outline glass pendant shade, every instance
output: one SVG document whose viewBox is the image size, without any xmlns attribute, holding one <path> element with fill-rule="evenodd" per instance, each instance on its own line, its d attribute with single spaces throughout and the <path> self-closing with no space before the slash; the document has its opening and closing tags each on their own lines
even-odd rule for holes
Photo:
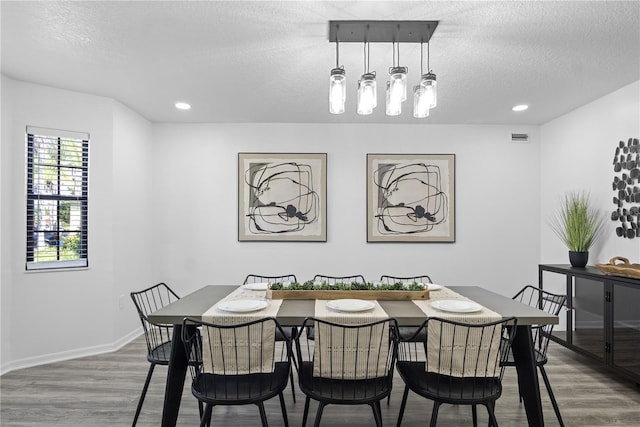
<svg viewBox="0 0 640 427">
<path fill-rule="evenodd" d="M 425 118 L 429 116 L 429 109 L 427 100 L 426 89 L 422 84 L 420 84 L 414 87 L 414 105 L 413 116 L 416 118 Z"/>
<path fill-rule="evenodd" d="M 331 70 L 329 96 L 329 110 L 331 114 L 341 114 L 345 112 L 346 90 L 346 82 L 345 69 L 341 68 L 335 68 Z"/>
<path fill-rule="evenodd" d="M 427 101 L 430 109 L 436 107 L 437 103 L 437 86 L 436 75 L 431 72 L 423 75 L 419 84 L 424 87 Z"/>
<path fill-rule="evenodd" d="M 407 67 L 394 67 L 390 69 L 390 86 L 392 98 L 400 97 L 400 102 L 404 102 L 407 97 L 407 74 L 408 70 Z"/>
<path fill-rule="evenodd" d="M 402 103 L 400 97 L 396 96 L 392 93 L 391 86 L 391 82 L 386 82 L 386 115 L 391 116 L 396 116 L 401 114 L 401 107 Z"/>
<path fill-rule="evenodd" d="M 372 114 L 373 110 L 377 105 L 377 95 L 375 73 L 367 73 L 362 75 L 361 79 L 358 84 L 357 101 L 357 113 L 361 115 L 367 115 Z"/>
</svg>

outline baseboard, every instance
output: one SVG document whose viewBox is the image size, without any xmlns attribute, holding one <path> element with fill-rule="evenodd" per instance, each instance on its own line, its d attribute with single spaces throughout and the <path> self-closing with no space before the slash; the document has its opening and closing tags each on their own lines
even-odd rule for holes
<svg viewBox="0 0 640 427">
<path fill-rule="evenodd" d="M 74 359 L 84 357 L 113 352 L 118 350 L 140 336 L 143 332 L 141 327 L 140 327 L 126 335 L 113 343 L 71 350 L 67 351 L 36 356 L 17 360 L 13 360 L 8 363 L 0 365 L 0 376 L 12 371 L 46 364 Z"/>
</svg>

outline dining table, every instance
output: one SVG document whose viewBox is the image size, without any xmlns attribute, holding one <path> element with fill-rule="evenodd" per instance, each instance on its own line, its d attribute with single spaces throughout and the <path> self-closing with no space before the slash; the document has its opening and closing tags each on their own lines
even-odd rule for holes
<svg viewBox="0 0 640 427">
<path fill-rule="evenodd" d="M 558 317 L 479 286 L 447 286 L 446 288 L 472 301 L 498 313 L 504 318 L 515 317 L 517 321 L 516 331 L 512 346 L 512 350 L 517 372 L 519 389 L 525 409 L 529 426 L 543 427 L 544 423 L 539 384 L 532 337 L 532 325 L 558 324 Z M 238 289 L 238 285 L 207 285 L 160 309 L 148 316 L 150 323 L 173 324 L 172 349 L 168 367 L 161 426 L 166 427 L 174 427 L 177 422 L 188 364 L 187 356 L 182 341 L 182 322 L 185 317 L 201 320 L 203 315 L 214 305 Z M 396 318 L 399 326 L 420 326 L 426 318 L 425 313 L 410 300 L 377 300 L 388 316 Z M 304 300 L 286 299 L 282 301 L 275 317 L 283 325 L 292 326 L 301 325 L 306 317 L 314 313 L 316 300 Z"/>
</svg>

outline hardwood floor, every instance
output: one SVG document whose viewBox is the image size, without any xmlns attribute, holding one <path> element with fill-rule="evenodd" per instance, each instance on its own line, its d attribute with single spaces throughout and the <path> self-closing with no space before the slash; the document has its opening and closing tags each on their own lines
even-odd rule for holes
<svg viewBox="0 0 640 427">
<path fill-rule="evenodd" d="M 0 377 L 0 423 L 3 427 L 40 426 L 80 427 L 91 426 L 129 426 L 131 422 L 148 367 L 144 340 L 140 337 L 117 352 L 14 371 Z M 640 392 L 635 384 L 598 368 L 587 359 L 554 343 L 550 343 L 547 371 L 566 426 L 593 427 L 640 426 Z M 526 422 L 524 409 L 518 398 L 515 370 L 510 368 L 505 375 L 503 395 L 497 403 L 496 412 L 498 422 L 503 426 L 525 426 Z M 157 367 L 138 423 L 139 427 L 158 426 L 161 417 L 166 367 Z M 325 409 L 321 425 L 326 426 L 370 426 L 374 424 L 372 412 L 368 407 L 330 406 Z M 241 426 L 260 425 L 258 410 L 255 406 L 214 408 L 212 426 Z M 432 406 L 430 402 L 411 393 L 402 426 L 428 426 Z M 438 426 L 461 426 L 472 425 L 470 407 L 445 405 L 439 411 Z M 186 380 L 178 426 L 198 426 L 197 405 Z M 390 405 L 382 404 L 383 421 L 388 427 L 396 424 L 404 384 L 398 376 Z M 296 387 L 298 400 L 295 405 L 291 398 L 291 391 L 289 387 L 285 390 L 290 426 L 300 426 L 305 399 Z M 277 397 L 266 404 L 270 426 L 284 426 Z M 542 394 L 546 426 L 558 425 L 543 384 Z M 486 425 L 486 412 L 479 409 L 479 425 Z M 312 425 L 316 407 L 312 402 L 308 425 Z"/>
</svg>

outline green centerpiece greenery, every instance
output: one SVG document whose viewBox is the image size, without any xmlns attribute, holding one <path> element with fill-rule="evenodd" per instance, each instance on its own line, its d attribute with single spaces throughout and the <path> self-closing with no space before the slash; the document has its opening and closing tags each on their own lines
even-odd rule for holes
<svg viewBox="0 0 640 427">
<path fill-rule="evenodd" d="M 604 223 L 604 217 L 591 203 L 589 194 L 584 192 L 568 192 L 565 195 L 558 210 L 550 217 L 549 224 L 554 232 L 568 248 L 571 256 L 571 252 L 578 253 L 587 253 L 594 243 L 596 242 L 602 231 Z M 584 263 L 586 266 L 586 258 Z"/>
<path fill-rule="evenodd" d="M 329 284 L 328 282 L 318 283 L 310 280 L 301 284 L 296 282 L 287 284 L 279 283 L 274 283 L 270 285 L 271 290 L 363 290 L 386 291 L 391 290 L 414 291 L 424 291 L 426 286 L 416 283 L 404 284 L 400 282 L 393 284 L 383 284 L 361 283 L 354 282 L 350 283 L 341 283 L 343 282 Z"/>
</svg>

